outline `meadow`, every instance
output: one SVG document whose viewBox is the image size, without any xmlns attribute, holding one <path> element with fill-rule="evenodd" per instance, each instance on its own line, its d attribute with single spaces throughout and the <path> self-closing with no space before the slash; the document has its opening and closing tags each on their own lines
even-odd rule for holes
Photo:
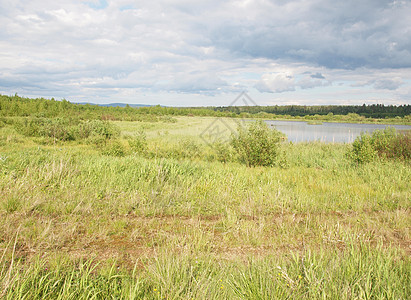
<svg viewBox="0 0 411 300">
<path fill-rule="evenodd" d="M 333 299 L 407 299 L 410 293 L 411 271 L 410 212 L 411 170 L 409 161 L 384 158 L 361 164 L 353 162 L 346 154 L 352 150 L 351 144 L 293 143 L 280 142 L 275 165 L 250 167 L 237 160 L 232 148 L 223 143 L 206 144 L 201 137 L 216 118 L 193 116 L 163 116 L 132 121 L 106 121 L 102 123 L 84 120 L 74 122 L 28 121 L 26 116 L 13 116 L 0 119 L 0 298 L 10 299 Z M 224 117 L 223 123 L 235 130 L 238 121 Z M 222 138 L 230 139 L 230 130 L 225 130 Z"/>
</svg>

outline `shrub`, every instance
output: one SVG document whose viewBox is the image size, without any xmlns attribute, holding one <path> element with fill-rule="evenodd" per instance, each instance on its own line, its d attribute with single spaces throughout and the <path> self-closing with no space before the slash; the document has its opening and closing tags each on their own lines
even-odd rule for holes
<svg viewBox="0 0 411 300">
<path fill-rule="evenodd" d="M 359 136 L 353 143 L 352 148 L 348 154 L 348 157 L 357 163 L 366 163 L 372 161 L 378 157 L 383 158 L 407 160 L 411 159 L 411 136 L 410 132 L 398 132 L 393 128 L 387 128 L 384 130 L 375 130 L 372 134 L 366 133 Z"/>
<path fill-rule="evenodd" d="M 84 121 L 78 125 L 77 134 L 79 138 L 84 139 L 97 136 L 102 137 L 108 139 L 114 138 L 119 136 L 120 132 L 119 128 L 114 124 L 110 122 L 98 120 L 93 120 L 89 121 Z"/>
<path fill-rule="evenodd" d="M 161 117 L 161 121 L 167 123 L 176 123 L 177 121 L 177 119 L 167 115 Z"/>
<path fill-rule="evenodd" d="M 122 143 L 120 141 L 116 140 L 114 140 L 104 146 L 102 153 L 105 155 L 123 157 L 121 156 L 125 156 L 126 152 L 126 150 Z"/>
<path fill-rule="evenodd" d="M 30 119 L 25 118 L 25 119 L 19 121 L 15 121 L 15 122 L 14 126 L 17 132 L 25 136 L 29 136 L 32 137 L 36 136 L 40 136 L 40 129 L 43 125 L 45 121 L 45 119 L 41 118 L 28 118 Z"/>
<path fill-rule="evenodd" d="M 75 139 L 74 134 L 70 125 L 69 120 L 59 118 L 55 119 L 37 118 L 26 118 L 22 120 L 15 122 L 15 127 L 16 131 L 25 136 L 36 137 L 45 137 L 52 138 L 56 140 L 66 141 Z"/>
<path fill-rule="evenodd" d="M 15 127 L 16 131 L 25 136 L 36 137 L 47 137 L 62 141 L 85 139 L 95 139 L 97 140 L 114 138 L 119 136 L 120 132 L 119 128 L 111 122 L 96 120 L 88 121 L 84 121 L 77 125 L 74 120 L 67 118 L 68 119 L 58 118 L 53 119 L 41 118 L 27 118 L 15 122 Z"/>
<path fill-rule="evenodd" d="M 143 154 L 147 152 L 147 144 L 146 135 L 144 131 L 141 130 L 137 132 L 138 133 L 134 136 L 129 138 L 128 141 L 130 147 L 132 151 L 139 154 Z"/>
<path fill-rule="evenodd" d="M 175 149 L 177 156 L 176 158 L 196 158 L 200 157 L 202 152 L 201 151 L 200 146 L 194 141 L 188 138 L 183 138 L 185 139 L 180 140 L 178 145 L 176 149 Z"/>
<path fill-rule="evenodd" d="M 398 158 L 409 161 L 411 158 L 411 131 L 406 131 L 408 132 L 403 132 L 398 134 L 397 138 L 393 141 L 393 153 L 395 153 Z"/>
<path fill-rule="evenodd" d="M 373 146 L 371 136 L 368 134 L 361 134 L 360 136 L 356 138 L 352 145 L 352 150 L 348 153 L 348 157 L 352 160 L 357 163 L 365 163 L 373 161 L 377 154 Z"/>
<path fill-rule="evenodd" d="M 389 157 L 391 156 L 393 151 L 394 141 L 397 137 L 397 135 L 395 129 L 391 127 L 390 127 L 383 130 L 375 130 L 371 136 L 371 142 L 373 146 L 373 147 L 379 156 Z"/>
<path fill-rule="evenodd" d="M 218 142 L 213 143 L 213 145 L 212 146 L 215 154 L 215 158 L 217 161 L 224 162 L 224 163 L 232 161 L 235 155 L 233 152 L 233 147 L 229 144 L 218 141 Z"/>
<path fill-rule="evenodd" d="M 73 130 L 68 121 L 64 119 L 58 118 L 56 119 L 46 119 L 46 120 L 42 125 L 40 129 L 40 135 L 44 137 L 49 137 L 54 139 L 55 140 L 66 141 L 75 139 Z"/>
<path fill-rule="evenodd" d="M 203 152 L 198 143 L 189 138 L 184 138 L 179 140 L 175 143 L 171 143 L 166 147 L 156 147 L 154 156 L 167 158 L 180 159 L 196 159 L 202 156 Z"/>
<path fill-rule="evenodd" d="M 237 153 L 241 162 L 245 163 L 248 166 L 272 166 L 276 161 L 278 154 L 278 145 L 283 135 L 278 131 L 274 129 L 270 129 L 266 123 L 262 121 L 256 121 L 245 127 L 239 127 L 237 131 L 237 135 L 232 135 L 231 143 L 234 149 Z"/>
<path fill-rule="evenodd" d="M 86 142 L 87 144 L 97 146 L 95 147 L 100 148 L 105 147 L 103 146 L 107 144 L 107 141 L 105 137 L 97 135 L 93 135 L 86 139 Z"/>
<path fill-rule="evenodd" d="M 106 121 L 113 121 L 117 120 L 116 117 L 110 114 L 104 114 L 101 116 L 101 120 Z"/>
</svg>

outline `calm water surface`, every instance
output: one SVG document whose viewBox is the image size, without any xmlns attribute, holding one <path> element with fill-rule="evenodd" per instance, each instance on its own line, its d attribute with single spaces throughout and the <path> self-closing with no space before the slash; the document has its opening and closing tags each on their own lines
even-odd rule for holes
<svg viewBox="0 0 411 300">
<path fill-rule="evenodd" d="M 323 122 L 322 125 L 308 125 L 307 122 L 301 121 L 266 121 L 268 125 L 282 132 L 287 135 L 288 141 L 297 142 L 319 141 L 329 143 L 337 142 L 340 143 L 351 143 L 363 132 L 371 132 L 389 127 L 393 127 L 399 130 L 411 130 L 411 126 L 405 125 L 366 124 L 338 123 L 333 123 Z"/>
</svg>

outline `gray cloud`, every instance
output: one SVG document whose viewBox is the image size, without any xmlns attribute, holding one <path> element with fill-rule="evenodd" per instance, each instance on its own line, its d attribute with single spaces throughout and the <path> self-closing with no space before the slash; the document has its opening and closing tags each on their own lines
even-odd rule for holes
<svg viewBox="0 0 411 300">
<path fill-rule="evenodd" d="M 137 5 L 133 0 L 101 1 L 93 0 L 60 2 L 49 0 L 0 1 L 0 20 L 2 27 L 0 34 L 0 91 L 29 91 L 33 94 L 44 92 L 68 96 L 101 97 L 127 97 L 134 93 L 175 93 L 213 96 L 255 88 L 262 93 L 299 92 L 306 89 L 338 86 L 353 88 L 364 88 L 407 95 L 402 89 L 407 88 L 411 63 L 411 26 L 407 19 L 411 12 L 411 1 L 380 1 L 375 0 L 332 2 L 324 0 L 264 1 L 215 1 L 164 0 L 147 2 Z"/>
<path fill-rule="evenodd" d="M 396 90 L 403 84 L 402 80 L 400 78 L 397 78 L 393 79 L 381 79 L 376 81 L 374 85 L 375 88 L 377 89 Z"/>
<path fill-rule="evenodd" d="M 310 75 L 311 78 L 321 79 L 325 79 L 325 77 L 320 73 L 318 72 L 315 74 Z"/>
<path fill-rule="evenodd" d="M 380 90 L 389 90 L 393 91 L 398 89 L 403 85 L 405 84 L 401 78 L 399 77 L 387 78 L 381 77 L 383 78 L 374 78 L 370 80 L 366 81 L 364 81 L 356 82 L 350 85 L 353 87 L 358 87 L 373 86 L 375 89 Z"/>
<path fill-rule="evenodd" d="M 325 0 L 318 1 L 291 1 L 285 3 L 281 1 L 252 2 L 245 8 L 234 12 L 245 19 L 228 19 L 215 26 L 212 35 L 214 43 L 231 51 L 254 57 L 264 57 L 274 59 L 296 60 L 331 68 L 354 69 L 359 67 L 390 68 L 411 67 L 411 37 L 410 33 L 411 25 L 407 20 L 411 12 L 411 2 L 373 1 L 375 0 L 332 2 Z"/>
</svg>

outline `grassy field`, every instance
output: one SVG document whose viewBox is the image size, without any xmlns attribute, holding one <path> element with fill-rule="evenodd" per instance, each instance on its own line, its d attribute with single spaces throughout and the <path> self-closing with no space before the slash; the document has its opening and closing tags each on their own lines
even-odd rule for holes
<svg viewBox="0 0 411 300">
<path fill-rule="evenodd" d="M 248 167 L 232 159 L 229 148 L 210 148 L 200 137 L 216 119 L 204 117 L 176 117 L 154 122 L 113 122 L 122 132 L 116 140 L 100 143 L 78 140 L 64 142 L 42 137 L 28 137 L 19 133 L 14 126 L 5 122 L 0 129 L 0 298 L 15 299 L 290 299 L 408 299 L 410 293 L 411 271 L 410 212 L 411 170 L 409 162 L 382 160 L 356 166 L 345 157 L 351 145 L 311 143 L 294 144 L 283 142 L 280 146 L 278 164 L 272 167 Z M 145 151 L 136 151 L 130 141 L 143 134 L 146 138 Z M 229 128 L 236 129 L 236 120 L 222 119 Z M 225 130 L 223 134 L 227 138 L 231 130 Z"/>
</svg>

